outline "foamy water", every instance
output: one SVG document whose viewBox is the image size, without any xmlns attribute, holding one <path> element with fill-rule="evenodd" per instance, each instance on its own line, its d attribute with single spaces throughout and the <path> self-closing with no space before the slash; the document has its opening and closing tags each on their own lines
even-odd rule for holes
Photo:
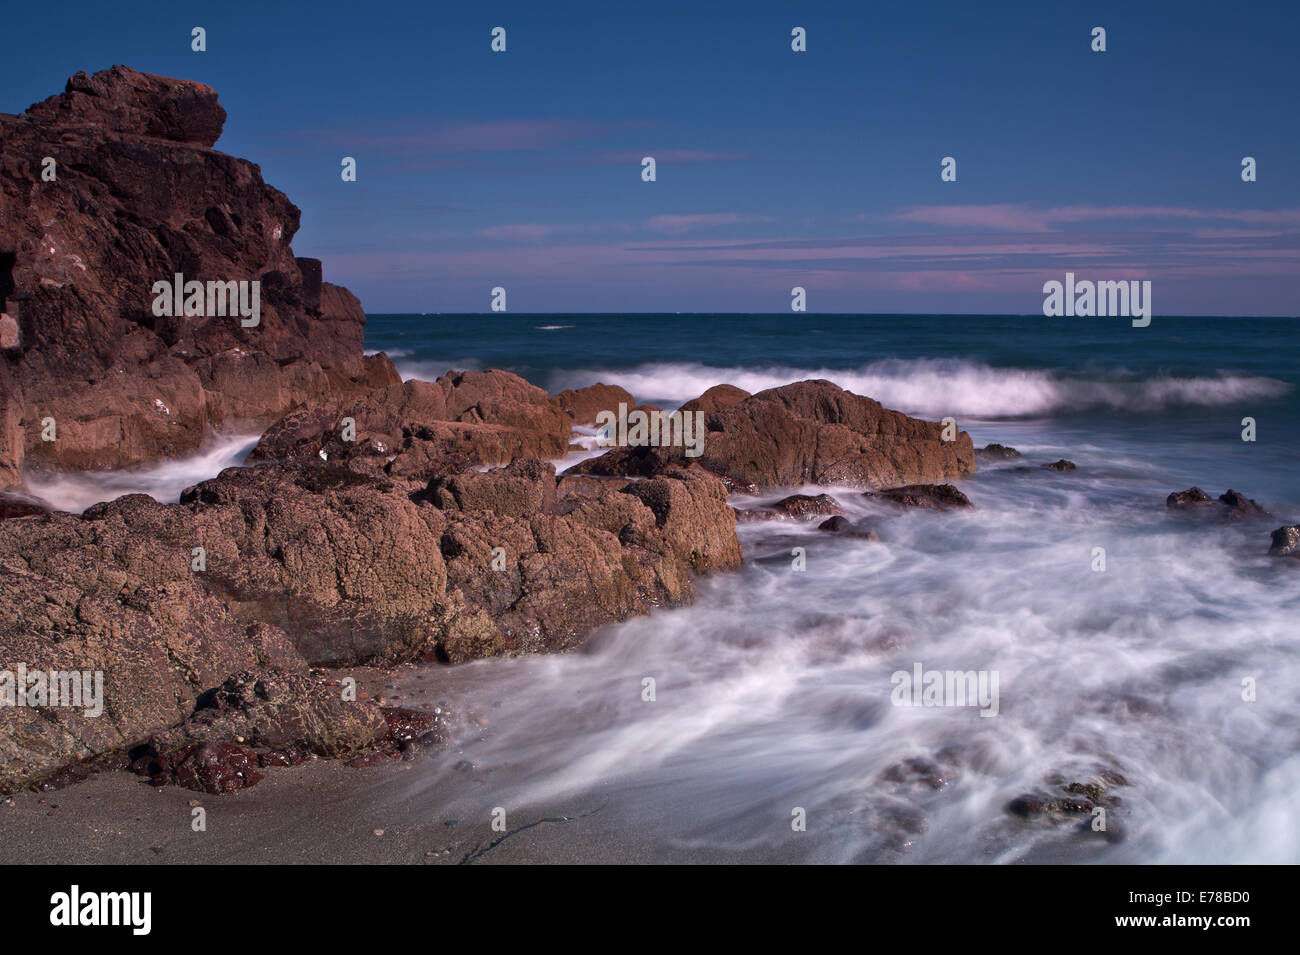
<svg viewBox="0 0 1300 955">
<path fill-rule="evenodd" d="M 37 473 L 27 475 L 27 484 L 32 494 L 50 503 L 58 510 L 79 513 L 94 504 L 132 493 L 145 493 L 164 503 L 175 503 L 184 489 L 216 475 L 224 468 L 241 465 L 259 439 L 259 434 L 219 437 L 200 453 L 188 457 L 165 461 L 140 469 L 73 473 Z"/>
<path fill-rule="evenodd" d="M 1300 836 L 1292 786 L 1300 772 L 1300 667 L 1294 630 L 1300 567 L 1267 558 L 1267 527 L 1193 524 L 1166 513 L 1159 485 L 1149 481 L 994 468 L 964 484 L 977 508 L 971 512 L 883 514 L 843 488 L 831 492 L 877 529 L 881 543 L 828 538 L 808 525 L 743 525 L 746 569 L 706 581 L 697 605 L 616 626 L 578 654 L 480 663 L 440 672 L 434 696 L 491 719 L 449 757 L 428 762 L 402 795 L 438 805 L 501 805 L 524 815 L 611 806 L 636 822 L 636 838 L 683 852 L 766 852 L 791 860 L 957 862 L 1061 861 L 1300 862 Z M 928 670 L 997 670 L 1001 677 L 998 714 L 983 718 L 975 708 L 913 708 L 891 704 L 891 674 L 920 662 Z M 1086 815 L 1058 825 L 1015 818 L 1004 807 L 1022 793 L 1052 791 L 1047 780 L 1090 782 L 1102 769 L 1125 777 L 1108 820 L 1115 842 L 1090 829 Z M 943 785 L 889 780 L 890 769 L 918 757 L 937 766 Z M 807 810 L 808 832 L 791 832 L 793 808 Z M 806 548 L 806 571 L 792 571 L 791 548 Z M 1254 703 L 1241 699 L 1246 676 L 1261 686 Z M 1093 548 L 1107 549 L 1107 571 L 1093 571 Z M 645 677 L 656 680 L 655 702 L 642 699 Z"/>
<path fill-rule="evenodd" d="M 1273 378 L 1225 373 L 1193 377 L 1137 377 L 1114 373 L 1090 378 L 1037 369 L 996 368 L 976 361 L 956 359 L 893 359 L 867 363 L 855 369 L 774 366 L 762 368 L 722 367 L 690 363 L 648 363 L 629 369 L 601 369 L 567 372 L 556 376 L 555 389 L 579 386 L 597 380 L 626 388 L 642 401 L 681 404 L 723 381 L 753 393 L 792 382 L 810 379 L 829 379 L 847 390 L 875 398 L 887 407 L 933 418 L 958 415 L 989 419 L 1044 415 L 1064 411 L 1082 411 L 1092 408 L 1141 412 L 1184 406 L 1223 406 L 1257 398 L 1272 398 L 1288 393 L 1290 385 Z"/>
</svg>

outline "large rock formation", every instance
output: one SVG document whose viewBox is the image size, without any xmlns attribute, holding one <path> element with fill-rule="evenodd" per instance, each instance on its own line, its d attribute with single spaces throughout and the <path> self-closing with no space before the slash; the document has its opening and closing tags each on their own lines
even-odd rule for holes
<svg viewBox="0 0 1300 955">
<path fill-rule="evenodd" d="M 598 626 L 693 599 L 695 574 L 739 566 L 742 557 L 725 491 L 718 480 L 692 471 L 631 484 L 607 481 L 558 494 L 553 466 L 522 458 L 506 468 L 420 482 L 391 481 L 335 463 L 230 469 L 184 493 L 180 504 L 163 505 L 144 495 L 125 496 L 76 516 L 59 513 L 0 521 L 0 669 L 101 671 L 104 675 L 104 714 L 96 719 L 71 708 L 0 706 L 0 791 L 41 778 L 61 766 L 129 748 L 192 717 L 200 696 L 234 673 L 266 667 L 292 673 L 312 664 L 332 666 L 417 659 L 456 662 L 495 654 L 563 650 L 574 646 Z"/>
<path fill-rule="evenodd" d="M 572 467 L 568 473 L 631 476 L 653 475 L 667 468 L 693 463 L 737 486 L 780 487 L 806 484 L 887 487 L 917 483 L 937 483 L 971 474 L 975 469 L 973 449 L 968 433 L 958 432 L 953 441 L 943 441 L 942 424 L 918 420 L 883 407 L 879 402 L 848 392 L 825 380 L 797 382 L 742 398 L 743 392 L 718 394 L 715 388 L 687 406 L 700 408 L 706 427 L 701 456 L 688 459 L 681 447 L 621 447 Z"/>
<path fill-rule="evenodd" d="M 299 226 L 299 211 L 282 193 L 263 182 L 258 165 L 212 150 L 226 117 L 214 91 L 202 84 L 154 76 L 119 66 L 92 75 L 75 74 L 64 91 L 17 116 L 0 115 L 0 485 L 19 483 L 23 468 L 87 469 L 119 467 L 194 450 L 215 426 L 259 429 L 305 400 L 395 383 L 399 379 L 386 357 L 362 357 L 363 313 L 354 295 L 322 281 L 320 261 L 294 257 L 290 243 Z M 153 285 L 180 273 L 186 281 L 260 281 L 260 325 L 245 328 L 236 317 L 155 317 Z"/>
</svg>

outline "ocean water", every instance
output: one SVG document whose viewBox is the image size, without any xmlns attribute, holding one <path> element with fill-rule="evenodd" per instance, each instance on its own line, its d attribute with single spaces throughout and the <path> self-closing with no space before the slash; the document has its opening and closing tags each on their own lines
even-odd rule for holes
<svg viewBox="0 0 1300 955">
<path fill-rule="evenodd" d="M 616 858 L 862 862 L 1300 862 L 1300 561 L 1268 559 L 1269 530 L 1300 519 L 1300 320 L 1156 318 L 1143 330 L 1123 320 L 937 316 L 730 315 L 371 315 L 366 348 L 386 351 L 406 377 L 433 378 L 451 368 L 509 368 L 550 391 L 605 381 L 668 409 L 723 381 L 751 391 L 817 376 L 930 420 L 952 415 L 976 442 L 1015 445 L 1026 461 L 983 467 L 961 485 L 976 507 L 951 513 L 881 511 L 850 488 L 789 489 L 831 493 L 877 531 L 879 542 L 825 537 L 808 524 L 742 524 L 745 568 L 701 580 L 697 603 L 603 629 L 576 653 L 445 667 L 402 682 L 402 704 L 447 702 L 462 722 L 453 751 L 419 763 L 387 797 L 435 818 L 485 821 L 500 806 L 515 820 L 588 817 Z M 200 456 L 134 473 L 67 478 L 34 490 L 72 509 L 133 489 L 174 500 L 182 488 L 242 460 L 250 438 L 232 435 Z M 893 705 L 894 673 L 922 670 L 998 673 L 997 709 Z M 1104 771 L 1113 781 L 1105 834 L 1092 830 L 1092 816 L 1021 819 L 1005 808 L 1022 793 L 1062 796 L 1061 783 L 1094 781 Z M 1259 501 L 1271 519 L 1218 523 L 1167 512 L 1165 496 L 1195 484 L 1215 496 L 1231 487 Z M 1064 456 L 1079 466 L 1064 474 L 1036 467 Z M 1244 417 L 1256 420 L 1257 441 L 1241 440 Z M 802 572 L 791 565 L 794 547 L 807 554 Z"/>
<path fill-rule="evenodd" d="M 1300 562 L 1267 558 L 1270 529 L 1300 517 L 1300 321 L 1156 318 L 1146 330 L 1109 319 L 791 315 L 375 316 L 367 327 L 367 348 L 387 351 L 406 377 L 433 377 L 451 368 L 507 368 L 552 391 L 601 381 L 625 386 L 639 399 L 670 408 L 723 381 L 753 390 L 817 376 L 924 418 L 955 417 L 980 446 L 992 440 L 1020 448 L 1030 466 L 1068 457 L 1077 472 L 990 465 L 961 485 L 976 507 L 966 513 L 881 513 L 850 489 L 821 487 L 874 526 L 881 541 L 827 539 L 808 526 L 743 524 L 744 570 L 704 580 L 697 604 L 608 628 L 573 655 L 475 663 L 440 672 L 430 692 L 466 713 L 486 714 L 447 756 L 411 773 L 404 797 L 484 819 L 496 805 L 524 815 L 604 812 L 645 858 L 916 862 L 1300 862 Z M 893 706 L 894 672 L 997 671 L 998 715 L 982 717 L 977 707 Z M 1021 819 L 1006 804 L 1024 792 L 1061 796 L 1060 783 L 1094 781 L 1102 771 L 1119 775 L 1102 834 L 1087 816 Z M 1256 499 L 1275 519 L 1219 524 L 1168 513 L 1165 495 L 1195 485 L 1217 496 L 1230 486 Z M 1256 419 L 1257 441 L 1241 440 L 1246 416 Z M 792 547 L 806 549 L 806 570 L 792 569 Z M 654 702 L 642 698 L 645 678 L 655 679 Z M 1105 548 L 1105 571 L 1094 570 L 1096 548 Z M 1254 700 L 1243 699 L 1243 680 L 1254 680 Z M 807 830 L 791 828 L 802 809 Z"/>
</svg>

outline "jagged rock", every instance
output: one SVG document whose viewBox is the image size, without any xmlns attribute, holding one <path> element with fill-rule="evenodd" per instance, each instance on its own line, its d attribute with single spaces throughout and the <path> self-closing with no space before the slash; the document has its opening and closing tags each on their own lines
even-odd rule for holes
<svg viewBox="0 0 1300 955">
<path fill-rule="evenodd" d="M 1065 459 L 1061 459 L 1057 461 L 1043 465 L 1044 468 L 1064 472 L 1077 470 L 1077 466 L 1072 462 Z"/>
<path fill-rule="evenodd" d="M 362 357 L 363 312 L 348 291 L 321 282 L 319 261 L 295 258 L 290 245 L 299 224 L 299 211 L 283 194 L 263 182 L 257 165 L 211 150 L 226 117 L 213 90 L 201 84 L 145 74 L 118 65 L 90 76 L 79 72 L 63 92 L 16 116 L 0 115 L 0 310 L 10 321 L 0 321 L 0 486 L 21 481 L 22 469 L 115 469 L 196 450 L 217 426 L 233 430 L 264 426 L 303 401 L 391 384 L 399 379 L 386 357 Z M 177 272 L 187 281 L 260 281 L 260 325 L 246 329 L 237 317 L 155 317 L 153 283 L 172 280 Z M 42 441 L 42 419 L 56 421 L 57 440 Z M 43 157 L 56 159 L 56 180 L 42 179 Z"/>
</svg>

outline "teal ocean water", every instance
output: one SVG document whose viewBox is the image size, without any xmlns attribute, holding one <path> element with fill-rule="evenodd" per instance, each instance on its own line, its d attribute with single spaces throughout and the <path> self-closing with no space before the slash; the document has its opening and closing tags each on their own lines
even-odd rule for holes
<svg viewBox="0 0 1300 955">
<path fill-rule="evenodd" d="M 1300 513 L 1300 484 L 1293 469 L 1300 460 L 1300 319 L 1155 318 L 1147 329 L 1133 328 L 1127 319 L 1051 319 L 1040 316 L 742 315 L 475 315 L 371 315 L 367 327 L 367 348 L 386 351 L 405 375 L 431 379 L 451 368 L 505 368 L 551 391 L 603 381 L 627 387 L 638 399 L 670 407 L 724 381 L 752 391 L 810 377 L 824 377 L 894 408 L 933 419 L 952 415 L 977 442 L 1026 440 L 1076 450 L 1089 449 L 1189 482 L 1254 491 Z M 1241 441 L 1241 418 L 1256 418 L 1257 442 Z"/>
<path fill-rule="evenodd" d="M 601 381 L 625 386 L 640 400 L 672 407 L 723 381 L 754 391 L 804 378 L 827 378 L 896 409 L 934 419 L 952 415 L 980 446 L 995 441 L 1019 447 L 1031 467 L 988 466 L 961 485 L 976 507 L 964 513 L 883 513 L 848 488 L 823 488 L 877 529 L 880 542 L 830 540 L 809 527 L 744 524 L 745 570 L 704 580 L 696 604 L 612 627 L 575 655 L 470 664 L 441 672 L 437 694 L 493 718 L 455 757 L 412 775 L 408 797 L 471 814 L 491 804 L 570 815 L 599 810 L 612 840 L 633 841 L 645 858 L 938 862 L 1248 862 L 1300 862 L 1300 562 L 1266 557 L 1270 529 L 1300 517 L 1300 321 L 1265 319 L 1155 319 L 1145 330 L 1114 319 L 1047 319 L 1039 316 L 593 315 L 372 315 L 366 345 L 388 353 L 407 377 L 431 378 L 453 368 L 505 367 L 552 391 Z M 920 664 L 925 670 L 998 672 L 1000 701 L 994 719 L 967 707 L 906 707 L 891 703 L 892 676 Z M 1090 815 L 1022 819 L 1006 807 L 1027 792 L 1062 797 L 1061 784 L 1110 779 L 1107 832 L 1094 831 Z M 1195 484 L 1216 496 L 1230 486 L 1254 498 L 1274 516 L 1260 521 L 1206 522 L 1168 512 L 1164 497 Z M 1063 457 L 1079 465 L 1065 474 L 1032 466 Z M 791 568 L 794 546 L 808 554 L 804 572 Z M 645 677 L 657 680 L 654 703 L 641 696 Z M 1256 441 L 1241 440 L 1246 417 L 1255 419 Z M 808 817 L 806 832 L 790 826 L 797 809 Z"/>
</svg>

